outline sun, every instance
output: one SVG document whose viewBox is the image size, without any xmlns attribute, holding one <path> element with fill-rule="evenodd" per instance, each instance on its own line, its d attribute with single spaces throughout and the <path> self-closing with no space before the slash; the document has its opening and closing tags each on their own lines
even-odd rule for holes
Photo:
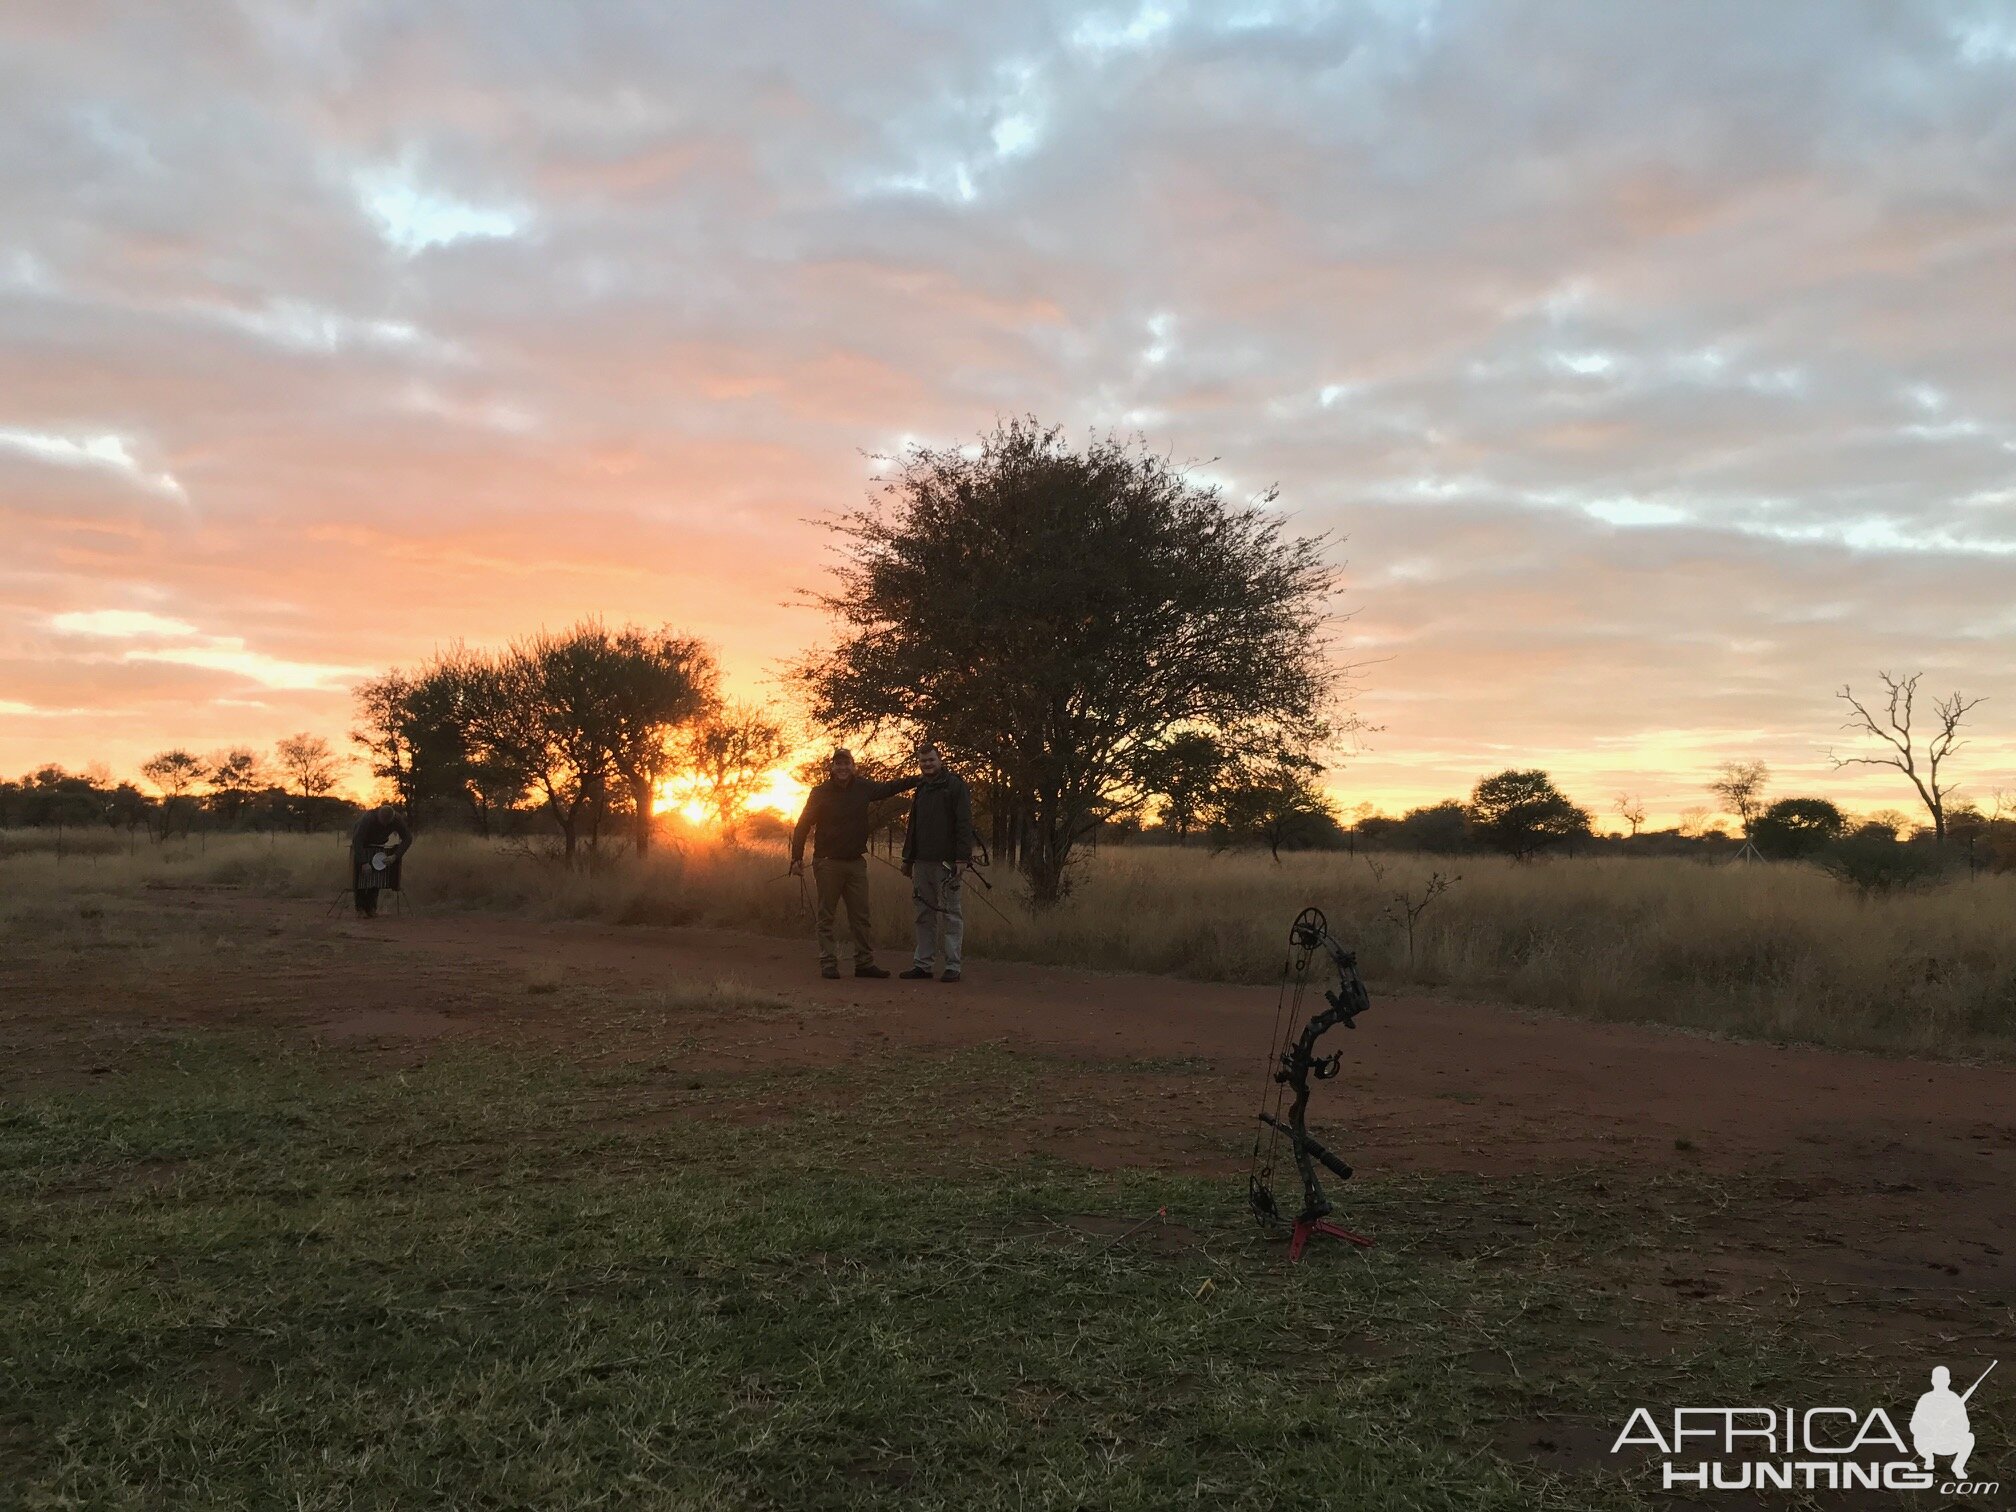
<svg viewBox="0 0 2016 1512">
<path fill-rule="evenodd" d="M 715 821 L 714 809 L 696 774 L 689 772 L 676 775 L 659 783 L 654 804 L 654 813 L 676 815 L 695 827 L 711 827 Z M 800 810 L 808 789 L 782 767 L 761 774 L 760 782 L 741 803 L 739 812 L 746 815 L 761 811 L 769 811 L 793 819 Z"/>
</svg>

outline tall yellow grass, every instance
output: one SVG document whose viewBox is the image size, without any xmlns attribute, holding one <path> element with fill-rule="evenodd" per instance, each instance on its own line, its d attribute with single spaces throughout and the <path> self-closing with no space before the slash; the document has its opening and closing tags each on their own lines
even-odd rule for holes
<svg viewBox="0 0 2016 1512">
<path fill-rule="evenodd" d="M 1925 1054 L 2004 1057 L 2016 1050 L 2016 877 L 1967 878 L 1927 892 L 1867 900 L 1811 868 L 1786 864 L 1712 865 L 1672 859 L 1566 859 L 1521 867 L 1489 858 L 1381 857 L 1382 879 L 1362 859 L 1329 852 L 1283 859 L 1154 849 L 1110 849 L 1087 862 L 1065 904 L 1032 914 L 1005 872 L 990 895 L 1005 919 L 973 900 L 966 905 L 970 954 L 1212 980 L 1267 982 L 1278 976 L 1290 919 L 1315 904 L 1359 951 L 1375 991 L 1411 986 L 1504 1000 L 1593 1019 L 1639 1020 L 1774 1039 Z M 793 935 L 810 933 L 798 889 L 777 850 L 691 849 L 571 871 L 539 853 L 460 837 L 424 835 L 410 871 L 408 902 L 415 911 L 475 909 L 645 925 L 700 924 Z M 174 884 L 231 885 L 274 895 L 335 898 L 346 880 L 342 845 L 331 837 L 228 837 L 128 851 L 123 841 L 58 857 L 13 835 L 0 850 L 0 887 L 14 898 Z M 891 868 L 871 864 L 879 943 L 893 950 L 908 945 L 909 885 Z M 1418 897 L 1435 870 L 1462 877 L 1419 918 L 1411 956 L 1391 895 Z"/>
</svg>

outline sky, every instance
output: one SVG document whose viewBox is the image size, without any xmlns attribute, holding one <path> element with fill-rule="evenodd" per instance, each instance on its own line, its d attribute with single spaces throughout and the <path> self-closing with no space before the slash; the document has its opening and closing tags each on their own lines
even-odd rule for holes
<svg viewBox="0 0 2016 1512">
<path fill-rule="evenodd" d="M 1986 697 L 1956 768 L 1981 801 L 2016 776 L 2016 6 L 1931 3 L 1149 4 L 110 4 L 16 0 L 0 12 L 0 772 L 103 761 L 122 774 L 163 746 L 263 745 L 301 728 L 342 740 L 355 679 L 459 641 L 486 646 L 585 615 L 674 626 L 715 643 L 737 693 L 775 698 L 777 667 L 825 633 L 802 599 L 831 565 L 826 517 L 865 501 L 877 453 L 969 439 L 1005 414 L 1139 434 L 1242 501 L 1275 485 L 1296 530 L 1329 533 L 1345 570 L 1337 642 L 1373 734 L 1330 778 L 1340 801 L 1396 809 L 1453 795 L 1504 765 L 1543 766 L 1601 818 L 1621 789 L 1670 820 L 1730 758 L 1767 761 L 1776 793 L 1827 792 L 1860 809 L 1908 804 L 1895 774 L 1833 772 L 1842 685 L 1922 669 L 1927 690 Z"/>
</svg>

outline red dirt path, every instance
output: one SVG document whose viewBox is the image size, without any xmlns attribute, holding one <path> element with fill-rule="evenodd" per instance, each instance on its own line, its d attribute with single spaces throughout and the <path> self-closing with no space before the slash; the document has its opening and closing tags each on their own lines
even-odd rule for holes
<svg viewBox="0 0 2016 1512">
<path fill-rule="evenodd" d="M 1348 1051 L 1337 1096 L 1353 1108 L 1352 1143 L 1369 1163 L 1421 1170 L 1503 1173 L 1559 1162 L 1691 1164 L 1748 1168 L 1780 1161 L 1863 1168 L 1874 1179 L 2006 1184 L 2016 1172 L 2016 1069 L 1938 1063 L 1739 1043 L 1637 1025 L 1600 1024 L 1460 1001 L 1374 993 L 1374 1012 L 1325 1043 Z M 427 979 L 429 966 L 477 959 L 562 970 L 576 986 L 639 990 L 667 982 L 728 980 L 804 1003 L 779 1053 L 817 1065 L 894 1047 L 948 1049 L 995 1043 L 1025 1053 L 1089 1063 L 1203 1059 L 1226 1074 L 1228 1104 L 1248 1118 L 1276 1004 L 1276 990 L 988 961 L 971 962 L 964 983 L 819 980 L 809 950 L 786 940 L 726 931 L 537 925 L 462 915 L 342 927 L 385 968 Z M 439 1021 L 407 1025 L 424 1036 L 479 1027 L 452 1008 L 433 1010 L 422 992 L 405 1012 Z M 510 1014 L 517 1031 L 571 1040 L 582 1031 L 574 1021 L 546 1022 L 535 1007 Z M 338 1037 L 377 1030 L 341 1011 L 323 1025 Z"/>
<path fill-rule="evenodd" d="M 1007 1136 L 1026 1149 L 1089 1164 L 1223 1170 L 1251 1124 L 1276 991 L 974 960 L 964 984 L 819 979 L 805 943 L 719 931 L 548 924 L 473 915 L 332 921 L 319 906 L 195 893 L 154 900 L 215 946 L 145 962 L 87 952 L 57 976 L 29 961 L 0 962 L 0 1042 L 16 1053 L 0 1091 L 29 1091 L 40 1078 L 71 1075 L 124 1034 L 230 1025 L 297 1031 L 325 1043 L 410 1054 L 443 1037 L 546 1046 L 575 1059 L 676 1060 L 680 1070 L 742 1075 L 777 1063 L 842 1067 L 857 1059 L 990 1045 L 1038 1063 L 1049 1090 Z M 1730 1292 L 1770 1277 L 1915 1298 L 1913 1313 L 1978 1325 L 2016 1295 L 2016 1071 L 1744 1044 L 1637 1026 L 1597 1024 L 1445 999 L 1386 995 L 1374 989 L 1374 1010 L 1355 1033 L 1335 1032 L 1347 1064 L 1311 1116 L 1369 1179 L 1389 1171 L 1458 1172 L 1501 1178 L 1569 1165 L 1609 1178 L 1682 1166 L 1770 1178 L 1774 1201 L 1731 1216 L 1664 1284 Z M 677 1002 L 675 993 L 724 979 L 786 1001 L 765 1009 Z M 757 1076 L 755 1105 L 788 1117 L 791 1082 Z M 91 1042 L 55 1057 L 59 1041 L 78 1035 L 78 1002 L 91 1002 Z M 358 989 L 362 977 L 395 984 L 395 1007 L 377 1006 Z M 668 1008 L 651 1013 L 652 994 L 669 989 Z"/>
</svg>

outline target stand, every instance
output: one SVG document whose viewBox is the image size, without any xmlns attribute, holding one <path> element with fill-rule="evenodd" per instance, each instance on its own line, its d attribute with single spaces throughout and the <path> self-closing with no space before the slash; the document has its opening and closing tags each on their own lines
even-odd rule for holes
<svg viewBox="0 0 2016 1512">
<path fill-rule="evenodd" d="M 402 918 L 405 911 L 403 888 L 398 883 L 398 855 L 382 847 L 373 849 L 362 864 L 355 868 L 352 886 L 341 891 L 331 902 L 329 913 L 334 915 L 347 905 L 354 907 L 356 892 L 375 891 L 381 906 L 388 893 L 395 901 L 394 913 Z"/>
<path fill-rule="evenodd" d="M 1298 1263 L 1308 1242 L 1312 1237 L 1324 1237 L 1366 1248 L 1374 1247 L 1375 1240 L 1347 1230 L 1324 1219 L 1296 1219 L 1291 1235 L 1289 1257 L 1291 1263 Z"/>
</svg>

